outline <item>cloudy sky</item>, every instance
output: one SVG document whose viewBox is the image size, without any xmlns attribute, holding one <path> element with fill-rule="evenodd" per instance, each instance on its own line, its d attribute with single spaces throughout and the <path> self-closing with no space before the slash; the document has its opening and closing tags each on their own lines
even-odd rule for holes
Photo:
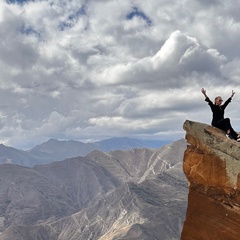
<svg viewBox="0 0 240 240">
<path fill-rule="evenodd" d="M 233 101 L 228 107 L 225 116 L 230 117 L 235 130 L 240 131 L 240 113 L 239 109 L 240 99 L 240 50 L 239 46 L 240 34 L 240 2 L 232 0 L 225 1 L 211 0 L 147 0 L 35 0 L 31 1 L 15 0 L 0 0 L 0 138 L 0 143 L 22 149 L 28 149 L 51 138 L 87 141 L 125 136 L 144 139 L 175 140 L 185 137 L 185 133 L 182 128 L 184 121 L 188 119 L 207 123 L 211 123 L 211 112 L 200 91 L 202 87 L 207 88 L 207 93 L 211 99 L 220 94 L 225 101 L 230 96 L 232 89 L 236 91 Z"/>
</svg>

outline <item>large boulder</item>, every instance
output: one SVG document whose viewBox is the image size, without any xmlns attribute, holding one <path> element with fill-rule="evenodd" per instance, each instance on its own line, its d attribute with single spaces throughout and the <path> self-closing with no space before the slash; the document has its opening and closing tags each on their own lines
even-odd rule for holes
<svg viewBox="0 0 240 240">
<path fill-rule="evenodd" d="M 188 145 L 184 155 L 183 169 L 188 181 L 189 186 L 188 207 L 185 221 L 181 237 L 181 240 L 203 240 L 207 239 L 212 240 L 224 239 L 239 240 L 240 238 L 240 160 L 240 143 L 234 140 L 228 139 L 223 131 L 207 124 L 186 120 L 183 126 L 186 132 L 186 137 Z"/>
</svg>

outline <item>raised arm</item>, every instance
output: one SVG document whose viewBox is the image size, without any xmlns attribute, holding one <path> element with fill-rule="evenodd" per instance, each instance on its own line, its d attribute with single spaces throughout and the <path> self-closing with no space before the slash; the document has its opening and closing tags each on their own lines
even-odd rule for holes
<svg viewBox="0 0 240 240">
<path fill-rule="evenodd" d="M 232 93 L 231 98 L 235 95 L 235 93 L 232 89 Z"/>
<path fill-rule="evenodd" d="M 205 97 L 205 98 L 209 98 L 208 97 L 206 93 L 206 89 L 202 88 L 201 91 Z"/>
</svg>

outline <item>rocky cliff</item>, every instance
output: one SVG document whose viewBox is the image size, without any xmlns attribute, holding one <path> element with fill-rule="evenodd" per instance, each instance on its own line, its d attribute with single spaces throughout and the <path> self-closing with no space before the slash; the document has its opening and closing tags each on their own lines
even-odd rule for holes
<svg viewBox="0 0 240 240">
<path fill-rule="evenodd" d="M 186 132 L 186 138 L 189 145 L 186 150 L 184 156 L 183 170 L 188 180 L 189 187 L 188 206 L 186 217 L 182 233 L 181 240 L 235 240 L 240 240 L 240 144 L 236 141 L 226 138 L 224 132 L 218 129 L 206 124 L 186 120 L 183 126 Z"/>
</svg>

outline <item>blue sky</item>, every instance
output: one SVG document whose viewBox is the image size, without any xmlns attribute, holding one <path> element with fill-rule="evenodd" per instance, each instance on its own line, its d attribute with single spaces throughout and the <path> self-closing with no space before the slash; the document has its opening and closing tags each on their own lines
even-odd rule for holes
<svg viewBox="0 0 240 240">
<path fill-rule="evenodd" d="M 139 10 L 137 7 L 133 7 L 131 12 L 127 15 L 127 19 L 131 20 L 135 18 L 135 17 L 140 18 L 144 20 L 145 20 L 147 25 L 151 25 L 152 24 L 152 20 L 147 16 L 146 16 L 144 12 Z"/>
<path fill-rule="evenodd" d="M 224 100 L 229 97 L 233 89 L 237 92 L 225 115 L 231 118 L 234 127 L 238 132 L 240 92 L 239 75 L 240 49 L 238 48 L 240 31 L 239 3 L 232 0 L 223 3 L 216 1 L 214 5 L 207 1 L 193 0 L 174 1 L 160 0 L 141 1 L 137 0 L 126 1 L 114 0 L 71 0 L 45 0 L 43 1 L 0 1 L 0 8 L 0 91 L 0 142 L 9 146 L 26 149 L 46 141 L 51 138 L 87 141 L 124 136 L 144 139 L 175 140 L 185 137 L 185 133 L 182 128 L 183 122 L 188 119 L 207 123 L 211 123 L 211 113 L 200 91 L 205 86 L 210 99 L 220 94 Z"/>
<path fill-rule="evenodd" d="M 9 4 L 19 4 L 17 3 L 22 4 L 29 2 L 31 0 L 7 0 L 6 2 Z"/>
</svg>

